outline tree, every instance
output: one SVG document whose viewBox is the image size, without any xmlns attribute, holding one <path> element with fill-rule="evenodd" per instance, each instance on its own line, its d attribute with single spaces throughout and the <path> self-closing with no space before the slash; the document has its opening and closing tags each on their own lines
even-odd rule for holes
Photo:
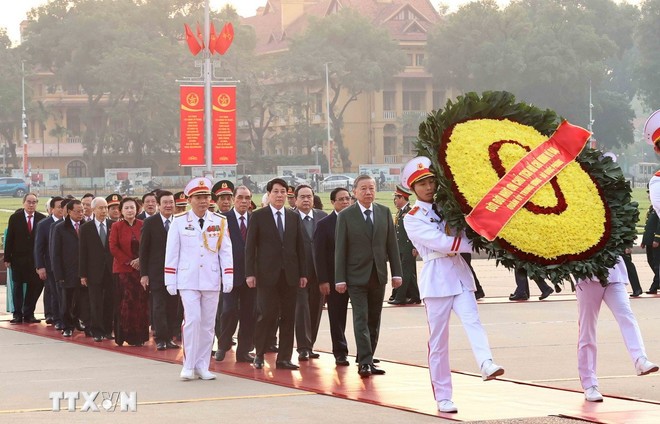
<svg viewBox="0 0 660 424">
<path fill-rule="evenodd" d="M 92 163 L 95 174 L 100 174 L 105 165 L 104 154 L 124 154 L 132 159 L 132 166 L 144 166 L 144 158 L 149 153 L 174 150 L 177 144 L 178 108 L 176 73 L 185 67 L 186 50 L 182 43 L 182 22 L 188 13 L 199 13 L 202 1 L 131 0 L 119 2 L 111 0 L 56 0 L 31 12 L 25 51 L 33 66 L 53 73 L 53 83 L 69 90 L 81 90 L 87 97 L 87 103 L 80 113 L 85 129 L 82 137 L 86 155 Z"/>
<path fill-rule="evenodd" d="M 660 51 L 658 51 L 658 40 L 660 40 L 660 0 L 647 0 L 642 4 L 641 11 L 641 18 L 637 27 L 636 36 L 639 52 L 639 58 L 635 73 L 637 77 L 640 96 L 645 106 L 652 111 L 658 109 L 660 96 Z"/>
<path fill-rule="evenodd" d="M 357 100 L 363 92 L 378 91 L 392 77 L 404 69 L 405 55 L 391 38 L 386 30 L 375 26 L 365 18 L 350 8 L 345 8 L 336 13 L 320 19 L 310 18 L 309 25 L 302 35 L 292 40 L 286 60 L 289 68 L 288 74 L 293 81 L 306 85 L 313 81 L 323 81 L 325 77 L 324 63 L 329 63 L 330 107 L 329 113 L 332 124 L 334 142 L 339 151 L 343 168 L 347 171 L 350 167 L 349 153 L 344 145 L 342 133 L 344 114 L 351 103 Z"/>
<path fill-rule="evenodd" d="M 506 90 L 512 92 L 521 100 L 552 109 L 575 124 L 587 127 L 589 118 L 589 87 L 592 86 L 596 125 L 594 129 L 597 137 L 609 147 L 632 142 L 632 119 L 634 115 L 630 106 L 631 92 L 624 82 L 630 75 L 628 65 L 623 59 L 634 46 L 630 35 L 637 19 L 636 8 L 626 4 L 618 5 L 610 0 L 586 0 L 578 3 L 561 0 L 521 0 L 501 9 L 494 0 L 483 0 L 469 4 L 452 13 L 434 28 L 428 41 L 429 63 L 428 68 L 433 74 L 437 84 L 446 88 L 457 88 L 460 92 L 495 90 Z M 607 129 L 597 125 L 613 119 L 622 121 L 608 122 Z M 615 113 L 614 104 L 623 111 Z"/>
<path fill-rule="evenodd" d="M 6 154 L 6 163 L 14 168 L 18 168 L 18 159 L 16 153 L 16 141 L 15 136 L 20 133 L 21 125 L 21 112 L 22 108 L 21 99 L 21 61 L 17 51 L 11 48 L 11 43 L 5 29 L 0 29 L 0 140 L 2 140 L 2 154 Z"/>
</svg>

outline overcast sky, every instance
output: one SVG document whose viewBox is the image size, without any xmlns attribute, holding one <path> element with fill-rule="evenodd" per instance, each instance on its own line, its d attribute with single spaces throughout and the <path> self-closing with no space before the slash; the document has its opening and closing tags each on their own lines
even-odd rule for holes
<svg viewBox="0 0 660 424">
<path fill-rule="evenodd" d="M 49 0 L 2 0 L 0 19 L 0 28 L 6 28 L 11 39 L 16 44 L 19 39 L 19 26 L 21 21 L 26 19 L 27 12 L 32 8 L 42 5 L 47 4 Z M 210 5 L 213 10 L 219 10 L 226 4 L 232 4 L 241 16 L 253 16 L 257 8 L 265 5 L 267 0 L 210 0 Z M 451 6 L 450 12 L 459 5 L 469 2 L 473 0 L 431 0 L 432 4 L 436 7 L 440 2 Z M 498 0 L 498 3 L 503 4 L 508 3 L 508 0 Z M 629 3 L 639 3 L 641 0 L 628 0 Z"/>
</svg>

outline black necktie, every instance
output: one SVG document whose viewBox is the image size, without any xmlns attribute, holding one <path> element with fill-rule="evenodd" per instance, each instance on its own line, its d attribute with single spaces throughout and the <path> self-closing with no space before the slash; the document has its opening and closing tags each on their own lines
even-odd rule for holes
<svg viewBox="0 0 660 424">
<path fill-rule="evenodd" d="M 313 236 L 313 222 L 310 216 L 305 216 L 303 223 L 307 233 L 311 239 Z"/>
<path fill-rule="evenodd" d="M 367 210 L 363 211 L 366 216 L 366 221 L 368 229 L 369 235 L 372 236 L 373 236 L 374 226 L 371 216 L 372 211 L 367 209 Z"/>
<path fill-rule="evenodd" d="M 433 203 L 431 207 L 432 209 L 435 213 L 440 219 L 441 222 L 443 220 L 443 216 L 440 211 L 436 203 Z"/>
<path fill-rule="evenodd" d="M 170 227 L 170 223 L 169 219 L 166 219 L 165 223 L 164 224 L 165 231 L 168 232 Z"/>
<path fill-rule="evenodd" d="M 284 232 L 283 223 L 281 218 L 281 214 L 283 214 L 279 211 L 275 214 L 277 214 L 277 224 L 278 232 L 282 241 L 283 241 L 284 237 Z"/>
<path fill-rule="evenodd" d="M 200 229 L 203 229 L 204 221 L 204 219 L 203 218 L 199 218 L 198 222 L 199 220 Z"/>
</svg>

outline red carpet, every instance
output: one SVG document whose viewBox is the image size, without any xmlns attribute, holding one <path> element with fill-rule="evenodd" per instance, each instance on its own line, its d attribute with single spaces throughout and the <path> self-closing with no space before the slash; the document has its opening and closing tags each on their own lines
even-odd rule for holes
<svg viewBox="0 0 660 424">
<path fill-rule="evenodd" d="M 660 423 L 660 403 L 622 398 L 607 397 L 604 403 L 591 403 L 584 401 L 582 393 L 508 380 L 484 382 L 477 375 L 455 371 L 453 377 L 455 401 L 460 412 L 456 414 L 441 414 L 437 412 L 430 385 L 428 369 L 424 367 L 384 361 L 380 365 L 388 374 L 364 379 L 358 377 L 356 366 L 336 367 L 331 354 L 322 354 L 319 359 L 302 362 L 300 371 L 275 370 L 275 354 L 267 354 L 265 369 L 257 370 L 247 363 L 235 363 L 233 353 L 229 352 L 223 362 L 211 361 L 211 370 L 220 373 L 362 402 L 461 421 L 469 421 L 524 418 L 546 416 L 560 416 L 576 418 L 599 423 Z M 59 332 L 43 324 L 11 325 L 6 321 L 0 323 L 0 328 L 22 332 L 149 359 L 181 364 L 182 350 L 157 351 L 153 343 L 140 347 L 119 347 L 109 340 L 98 343 L 78 332 L 70 339 L 63 338 Z M 177 373 L 172 378 L 179 378 Z"/>
</svg>

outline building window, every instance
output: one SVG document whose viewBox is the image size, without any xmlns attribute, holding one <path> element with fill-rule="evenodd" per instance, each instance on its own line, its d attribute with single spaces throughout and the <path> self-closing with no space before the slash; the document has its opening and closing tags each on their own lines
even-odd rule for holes
<svg viewBox="0 0 660 424">
<path fill-rule="evenodd" d="M 395 92 L 391 91 L 384 91 L 383 94 L 383 110 L 386 111 L 392 111 L 396 110 L 395 103 Z"/>
<path fill-rule="evenodd" d="M 421 111 L 425 110 L 425 92 L 407 91 L 403 91 L 403 111 Z"/>
<path fill-rule="evenodd" d="M 384 136 L 383 141 L 383 151 L 384 155 L 396 155 L 396 136 Z"/>
<path fill-rule="evenodd" d="M 413 66 L 414 64 L 414 54 L 408 53 L 407 56 L 407 66 Z"/>
<path fill-rule="evenodd" d="M 73 178 L 86 177 L 86 167 L 85 163 L 79 160 L 74 160 L 68 164 L 67 169 L 67 176 Z"/>
<path fill-rule="evenodd" d="M 417 137 L 415 136 L 404 136 L 403 148 L 403 152 L 401 152 L 405 155 L 409 155 L 413 154 L 414 146 L 417 139 Z"/>
<path fill-rule="evenodd" d="M 416 61 L 415 65 L 418 67 L 423 67 L 425 64 L 425 55 L 423 54 L 417 54 L 416 57 Z"/>
</svg>

